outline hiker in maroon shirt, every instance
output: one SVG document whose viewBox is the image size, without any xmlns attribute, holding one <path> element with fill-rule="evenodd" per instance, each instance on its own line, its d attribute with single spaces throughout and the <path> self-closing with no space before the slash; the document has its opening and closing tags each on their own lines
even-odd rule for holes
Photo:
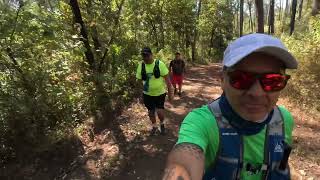
<svg viewBox="0 0 320 180">
<path fill-rule="evenodd" d="M 174 87 L 174 94 L 177 94 L 177 92 L 179 96 L 181 96 L 181 92 L 183 80 L 183 77 L 185 73 L 185 63 L 181 56 L 182 55 L 178 52 L 176 52 L 175 57 L 175 59 L 170 62 L 169 71 L 170 69 L 170 74 L 172 74 L 172 83 Z M 177 84 L 178 86 L 178 93 L 177 90 Z"/>
</svg>

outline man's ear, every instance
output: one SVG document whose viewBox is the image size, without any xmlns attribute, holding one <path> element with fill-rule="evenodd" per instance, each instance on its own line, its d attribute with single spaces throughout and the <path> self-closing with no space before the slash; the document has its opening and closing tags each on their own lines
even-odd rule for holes
<svg viewBox="0 0 320 180">
<path fill-rule="evenodd" d="M 225 89 L 226 77 L 227 79 L 225 71 L 222 71 L 220 75 L 220 83 L 221 81 L 220 85 L 222 90 L 224 91 Z"/>
</svg>

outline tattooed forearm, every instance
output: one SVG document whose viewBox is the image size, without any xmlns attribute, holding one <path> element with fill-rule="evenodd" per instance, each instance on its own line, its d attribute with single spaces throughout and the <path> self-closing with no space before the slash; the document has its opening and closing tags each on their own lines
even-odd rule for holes
<svg viewBox="0 0 320 180">
<path fill-rule="evenodd" d="M 188 143 L 181 143 L 183 144 L 179 144 L 175 146 L 173 151 L 177 152 L 178 153 L 189 153 L 193 155 L 194 155 L 194 157 L 198 160 L 202 160 L 200 161 L 204 160 L 203 152 L 201 148 L 198 146 L 194 144 Z"/>
<path fill-rule="evenodd" d="M 162 180 L 188 180 L 193 179 L 197 180 L 202 178 L 204 170 L 204 164 L 205 160 L 204 155 L 202 149 L 198 146 L 194 144 L 188 143 L 183 143 L 176 145 L 170 153 L 168 158 L 167 167 L 165 171 L 164 179 Z"/>
</svg>

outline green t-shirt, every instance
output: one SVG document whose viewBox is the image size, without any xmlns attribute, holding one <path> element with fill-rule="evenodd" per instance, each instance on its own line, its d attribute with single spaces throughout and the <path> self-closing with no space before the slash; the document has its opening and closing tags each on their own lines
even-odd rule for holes
<svg viewBox="0 0 320 180">
<path fill-rule="evenodd" d="M 158 96 L 163 94 L 166 93 L 166 84 L 164 79 L 163 76 L 166 76 L 169 72 L 168 68 L 166 66 L 163 62 L 159 60 L 160 77 L 159 78 L 155 78 L 153 74 L 153 70 L 155 65 L 156 60 L 154 60 L 153 63 L 149 64 L 145 64 L 145 67 L 147 75 L 150 78 L 146 81 L 143 81 L 143 85 L 145 86 L 147 82 L 148 83 L 148 87 L 143 93 L 147 95 L 154 96 Z M 141 74 L 142 62 L 140 62 L 137 69 L 136 74 L 136 78 L 138 79 L 142 79 Z"/>
<path fill-rule="evenodd" d="M 206 105 L 194 110 L 187 115 L 182 124 L 180 128 L 178 141 L 177 144 L 184 143 L 192 143 L 197 145 L 203 149 L 205 156 L 205 164 L 206 170 L 214 160 L 219 144 L 219 132 L 218 127 L 216 121 L 214 117 L 209 109 L 208 105 Z M 244 141 L 244 166 L 248 163 L 253 164 L 263 164 L 264 154 L 263 156 L 264 149 L 265 133 L 266 129 L 265 128 L 257 134 L 243 137 Z M 293 119 L 290 113 L 284 107 L 280 106 L 280 110 L 284 117 L 285 133 L 285 142 L 291 145 L 292 143 L 292 132 L 294 124 Z M 256 180 L 261 179 L 261 172 L 256 174 L 252 174 L 248 172 L 243 167 L 241 174 L 241 179 L 250 180 Z"/>
</svg>

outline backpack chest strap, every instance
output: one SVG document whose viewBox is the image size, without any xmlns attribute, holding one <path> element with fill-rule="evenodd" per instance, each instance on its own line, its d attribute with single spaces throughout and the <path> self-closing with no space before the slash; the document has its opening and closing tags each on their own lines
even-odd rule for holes
<svg viewBox="0 0 320 180">
<path fill-rule="evenodd" d="M 209 108 L 216 120 L 218 126 L 219 132 L 219 145 L 215 160 L 210 167 L 210 169 L 214 168 L 219 160 L 223 160 L 227 162 L 234 163 L 238 162 L 238 168 L 236 176 L 240 178 L 241 169 L 243 168 L 243 137 L 236 132 L 228 122 L 222 115 L 219 105 L 219 100 L 216 100 L 208 105 Z M 268 176 L 272 170 L 274 170 L 279 164 L 283 155 L 284 137 L 284 124 L 282 115 L 280 110 L 276 107 L 273 114 L 272 118 L 266 128 L 264 147 L 264 158 L 263 163 L 260 170 L 261 170 L 263 175 L 261 179 L 268 179 Z M 229 153 L 225 154 L 224 149 L 228 148 L 228 143 L 229 142 L 237 138 L 229 138 L 233 135 L 234 136 L 238 136 L 239 140 L 235 140 L 240 143 L 231 142 L 232 146 L 231 148 L 235 153 L 236 154 Z M 238 156 L 234 155 L 238 154 Z M 227 155 L 227 157 L 224 156 Z"/>
<path fill-rule="evenodd" d="M 229 123 L 227 119 L 225 119 L 224 115 L 223 117 L 219 106 L 218 100 L 216 100 L 208 105 L 210 110 L 215 117 L 218 126 L 219 132 L 219 145 L 215 160 L 211 167 L 214 168 L 214 166 L 219 165 L 216 163 L 224 162 L 234 167 L 234 168 L 231 173 L 234 180 L 235 179 L 240 179 L 241 171 L 243 167 L 243 136 L 239 134 L 238 133 Z"/>
</svg>

